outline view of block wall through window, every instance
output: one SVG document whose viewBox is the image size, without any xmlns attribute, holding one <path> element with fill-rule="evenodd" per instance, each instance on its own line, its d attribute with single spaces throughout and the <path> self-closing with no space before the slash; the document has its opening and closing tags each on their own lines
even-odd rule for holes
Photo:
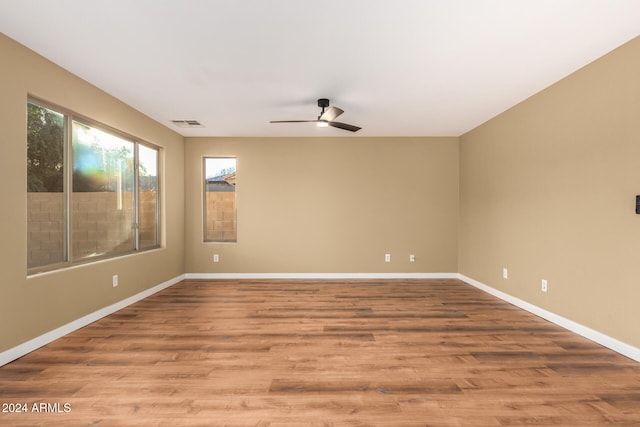
<svg viewBox="0 0 640 427">
<path fill-rule="evenodd" d="M 28 212 L 27 267 L 33 272 L 61 267 L 71 263 L 118 255 L 159 246 L 159 149 L 100 128 L 84 119 L 76 119 L 72 113 L 57 111 L 30 100 L 28 104 L 27 173 L 27 208 Z"/>
<path fill-rule="evenodd" d="M 235 195 L 236 183 L 236 158 L 204 158 L 204 241 L 219 242 L 237 242 L 236 199 Z"/>
</svg>

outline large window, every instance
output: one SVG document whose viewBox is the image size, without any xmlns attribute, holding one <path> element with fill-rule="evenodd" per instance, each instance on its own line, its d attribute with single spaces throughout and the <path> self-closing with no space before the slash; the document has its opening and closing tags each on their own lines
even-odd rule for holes
<svg viewBox="0 0 640 427">
<path fill-rule="evenodd" d="M 159 178 L 158 174 L 159 154 L 158 148 L 140 142 L 131 137 L 108 129 L 56 107 L 50 107 L 38 101 L 29 101 L 27 105 L 28 114 L 27 127 L 27 200 L 28 222 L 27 267 L 31 273 L 61 267 L 69 264 L 119 255 L 159 246 Z"/>
<path fill-rule="evenodd" d="M 236 199 L 235 195 L 236 183 L 236 158 L 204 158 L 204 165 L 204 236 L 204 240 L 212 242 L 237 242 L 236 208 Z"/>
</svg>

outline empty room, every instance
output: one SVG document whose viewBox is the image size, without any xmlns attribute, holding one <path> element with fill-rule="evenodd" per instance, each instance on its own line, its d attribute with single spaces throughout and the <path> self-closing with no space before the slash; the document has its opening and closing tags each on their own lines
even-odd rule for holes
<svg viewBox="0 0 640 427">
<path fill-rule="evenodd" d="M 117 0 L 111 2 L 0 0 L 0 86 L 3 200 L 0 297 L 0 426 L 496 426 L 541 425 L 565 426 L 640 425 L 640 3 L 635 0 L 415 0 L 383 1 Z"/>
</svg>

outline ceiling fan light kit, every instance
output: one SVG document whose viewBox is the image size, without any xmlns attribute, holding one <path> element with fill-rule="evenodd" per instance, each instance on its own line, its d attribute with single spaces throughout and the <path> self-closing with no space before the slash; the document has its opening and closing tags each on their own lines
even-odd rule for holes
<svg viewBox="0 0 640 427">
<path fill-rule="evenodd" d="M 357 126 L 334 121 L 339 116 L 345 112 L 341 109 L 334 106 L 330 106 L 330 100 L 325 98 L 321 98 L 317 100 L 318 107 L 322 109 L 321 113 L 316 120 L 294 120 L 274 121 L 270 121 L 270 123 L 297 123 L 310 122 L 315 123 L 319 127 L 333 127 L 353 132 L 356 132 L 362 128 Z"/>
</svg>

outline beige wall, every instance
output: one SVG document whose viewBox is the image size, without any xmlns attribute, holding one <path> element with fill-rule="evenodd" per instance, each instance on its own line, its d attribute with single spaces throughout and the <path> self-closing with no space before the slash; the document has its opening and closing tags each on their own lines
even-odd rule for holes
<svg viewBox="0 0 640 427">
<path fill-rule="evenodd" d="M 184 163 L 183 138 L 119 101 L 0 34 L 0 55 L 2 62 L 0 69 L 0 140 L 3 151 L 0 157 L 0 177 L 3 184 L 0 259 L 2 278 L 0 282 L 0 352 L 13 347 L 90 313 L 161 283 L 184 274 L 183 246 L 184 242 Z M 35 276 L 27 278 L 26 151 L 26 103 L 28 94 L 41 98 L 160 146 L 164 151 L 164 182 L 165 212 L 165 248 L 135 255 Z M 119 286 L 113 289 L 111 281 L 112 274 L 119 274 Z"/>
<path fill-rule="evenodd" d="M 458 168 L 458 138 L 356 138 L 187 138 L 185 142 L 186 176 L 186 272 L 193 273 L 337 273 L 455 272 L 457 268 Z M 203 243 L 202 230 L 202 158 L 206 156 L 237 156 L 237 243 Z M 384 253 L 392 253 L 392 263 L 384 263 Z M 213 253 L 220 254 L 220 263 L 212 263 Z M 417 261 L 411 265 L 408 257 L 413 253 Z"/>
<path fill-rule="evenodd" d="M 459 271 L 463 274 L 536 305 L 640 348 L 640 216 L 634 213 L 635 195 L 640 193 L 640 39 L 636 39 L 460 138 L 460 186 Z M 539 289 L 543 278 L 548 280 L 549 291 L 545 294 Z M 508 267 L 509 280 L 502 279 L 502 267 Z"/>
</svg>

